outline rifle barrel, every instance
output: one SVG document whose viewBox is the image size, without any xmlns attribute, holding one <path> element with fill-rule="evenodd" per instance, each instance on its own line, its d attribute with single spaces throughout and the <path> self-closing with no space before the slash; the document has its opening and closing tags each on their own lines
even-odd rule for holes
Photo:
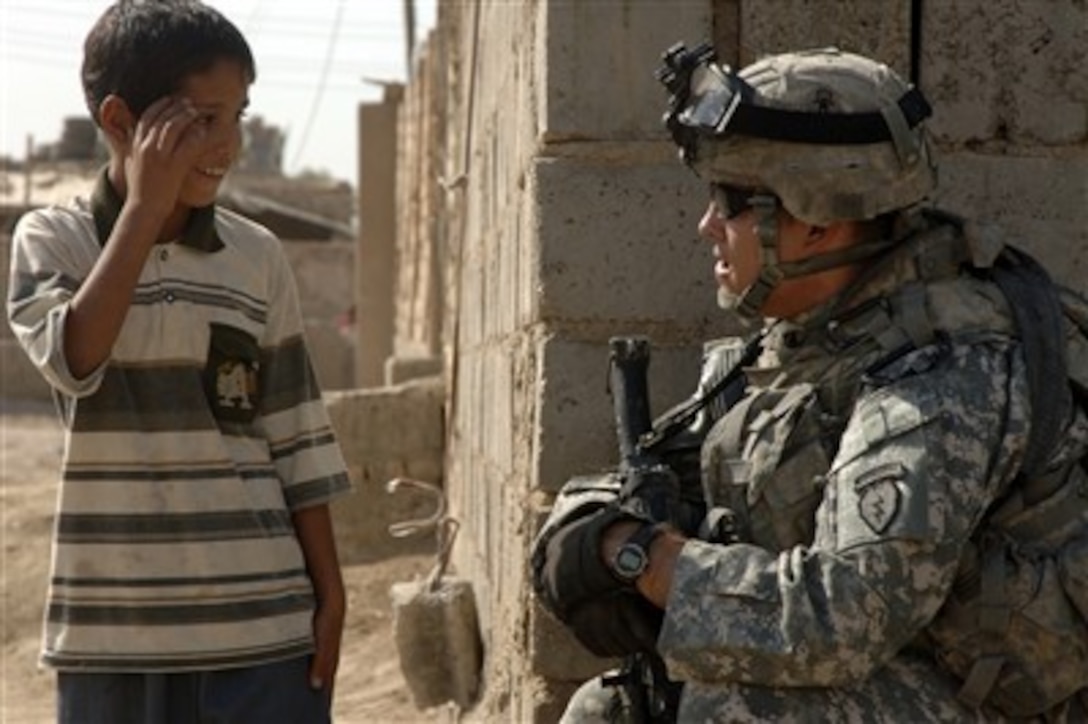
<svg viewBox="0 0 1088 724">
<path fill-rule="evenodd" d="M 648 369 L 650 358 L 650 343 L 648 338 L 643 336 L 614 337 L 609 340 L 610 352 L 610 383 L 618 444 L 621 456 L 621 465 L 629 467 L 645 461 L 639 443 L 641 436 L 652 428 L 648 396 Z"/>
</svg>

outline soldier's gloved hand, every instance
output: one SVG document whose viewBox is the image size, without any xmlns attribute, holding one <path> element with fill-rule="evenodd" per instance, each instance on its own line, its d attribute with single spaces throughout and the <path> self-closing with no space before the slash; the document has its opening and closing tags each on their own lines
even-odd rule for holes
<svg viewBox="0 0 1088 724">
<path fill-rule="evenodd" d="M 680 481 L 676 474 L 667 466 L 662 463 L 643 467 L 634 467 L 626 472 L 619 496 L 621 505 L 638 517 L 643 517 L 655 522 L 667 522 L 678 524 L 682 523 Z"/>
<path fill-rule="evenodd" d="M 534 586 L 544 605 L 573 632 L 580 642 L 596 655 L 617 656 L 638 651 L 653 651 L 662 618 L 662 612 L 640 596 L 631 584 L 618 579 L 601 557 L 601 543 L 605 530 L 615 523 L 639 519 L 613 503 L 587 515 L 570 521 L 554 532 L 544 549 L 536 553 L 533 562 Z"/>
<path fill-rule="evenodd" d="M 571 611 L 568 626 L 580 642 L 595 655 L 605 657 L 618 657 L 654 651 L 663 620 L 664 613 L 634 590 L 629 588 L 609 593 L 578 606 Z"/>
</svg>

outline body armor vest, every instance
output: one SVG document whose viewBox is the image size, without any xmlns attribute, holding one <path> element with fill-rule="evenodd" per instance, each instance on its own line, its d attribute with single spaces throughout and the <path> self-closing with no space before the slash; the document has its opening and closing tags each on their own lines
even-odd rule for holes
<svg viewBox="0 0 1088 724">
<path fill-rule="evenodd" d="M 964 236 L 959 225 L 942 219 L 904 241 L 864 277 L 863 300 L 834 317 L 793 325 L 779 324 L 758 367 L 747 371 L 748 388 L 743 398 L 710 426 L 702 450 L 702 480 L 708 508 L 728 508 L 735 520 L 738 538 L 775 551 L 812 544 L 816 509 L 844 427 L 863 385 L 880 386 L 882 372 L 911 350 L 922 350 L 946 339 L 959 343 L 1019 335 L 1011 304 L 1031 301 L 1011 299 L 982 273 L 997 256 L 994 244 Z M 960 698 L 975 706 L 991 705 L 1009 716 L 1036 716 L 1088 685 L 1088 473 L 1085 468 L 1088 439 L 1084 393 L 1088 354 L 1088 305 L 1066 299 L 1065 340 L 1051 340 L 1051 351 L 1065 345 L 1072 387 L 1081 404 L 1056 428 L 1065 431 L 1065 441 L 1047 441 L 1049 466 L 1016 478 L 988 513 L 964 553 L 952 595 L 927 632 L 928 644 L 944 666 L 964 682 Z M 1032 409 L 1033 428 L 1044 412 Z"/>
<path fill-rule="evenodd" d="M 940 336 L 961 341 L 997 334 L 1013 337 L 1015 330 L 1006 300 L 991 283 L 958 274 L 960 266 L 971 261 L 971 250 L 953 225 L 939 224 L 911 236 L 867 274 L 862 283 L 862 301 L 830 319 L 797 324 L 779 322 L 769 335 L 759 366 L 746 371 L 748 386 L 745 396 L 709 428 L 702 450 L 702 480 L 708 507 L 727 507 L 738 517 L 740 538 L 775 551 L 811 543 L 815 508 L 822 498 L 823 480 L 836 453 L 839 440 L 866 376 L 877 378 L 881 369 L 907 352 L 932 344 Z"/>
</svg>

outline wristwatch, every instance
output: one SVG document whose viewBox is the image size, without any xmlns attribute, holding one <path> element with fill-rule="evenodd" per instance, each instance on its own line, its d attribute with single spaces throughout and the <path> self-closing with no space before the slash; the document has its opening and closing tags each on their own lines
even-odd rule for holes
<svg viewBox="0 0 1088 724">
<path fill-rule="evenodd" d="M 611 561 L 611 569 L 613 574 L 623 582 L 633 584 L 649 565 L 649 548 L 654 538 L 662 532 L 660 526 L 654 523 L 644 522 L 617 550 Z"/>
</svg>

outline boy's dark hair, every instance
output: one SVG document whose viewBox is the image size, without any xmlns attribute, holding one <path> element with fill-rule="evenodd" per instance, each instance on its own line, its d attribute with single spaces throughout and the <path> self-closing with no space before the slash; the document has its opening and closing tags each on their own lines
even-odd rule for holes
<svg viewBox="0 0 1088 724">
<path fill-rule="evenodd" d="M 99 104 L 111 93 L 121 97 L 135 116 L 139 117 L 152 102 L 176 91 L 187 76 L 207 70 L 218 60 L 227 59 L 238 63 L 251 83 L 256 77 L 255 63 L 249 45 L 238 29 L 219 12 L 197 0 L 118 0 L 103 13 L 86 37 L 81 75 L 86 105 L 97 124 Z"/>
</svg>

